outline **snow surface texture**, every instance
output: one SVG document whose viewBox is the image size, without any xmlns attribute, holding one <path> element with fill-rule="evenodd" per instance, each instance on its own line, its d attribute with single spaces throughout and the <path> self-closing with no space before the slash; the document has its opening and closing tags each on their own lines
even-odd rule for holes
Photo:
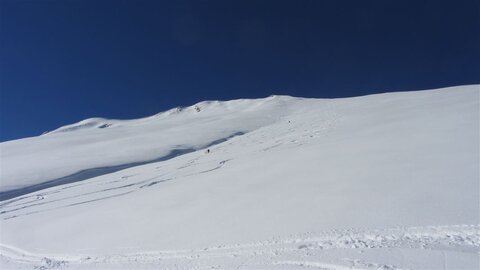
<svg viewBox="0 0 480 270">
<path fill-rule="evenodd" d="M 309 99 L 275 96 L 263 99 L 220 102 L 203 102 L 187 108 L 177 108 L 148 118 L 133 120 L 88 119 L 36 137 L 1 143 L 0 224 L 0 268 L 5 269 L 478 269 L 480 265 L 479 111 L 480 86 L 474 85 L 425 91 L 394 93 L 342 99 Z"/>
</svg>

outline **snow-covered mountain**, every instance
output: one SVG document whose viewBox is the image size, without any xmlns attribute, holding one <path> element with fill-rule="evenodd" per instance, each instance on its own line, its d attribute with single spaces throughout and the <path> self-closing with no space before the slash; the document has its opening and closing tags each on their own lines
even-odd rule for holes
<svg viewBox="0 0 480 270">
<path fill-rule="evenodd" d="M 88 119 L 39 136 L 1 143 L 0 206 L 0 265 L 2 269 L 259 269 L 479 269 L 480 235 L 479 176 L 480 152 L 480 85 L 471 85 L 423 91 L 392 93 L 341 99 L 314 99 L 274 96 L 262 99 L 202 102 L 186 108 L 176 108 L 147 118 L 132 120 Z"/>
</svg>

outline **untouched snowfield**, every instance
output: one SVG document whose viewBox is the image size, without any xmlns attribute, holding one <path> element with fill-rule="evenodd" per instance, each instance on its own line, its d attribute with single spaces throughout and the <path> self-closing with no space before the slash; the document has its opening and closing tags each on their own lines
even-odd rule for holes
<svg viewBox="0 0 480 270">
<path fill-rule="evenodd" d="M 0 143 L 0 269 L 480 269 L 480 133 L 480 85 L 473 85 L 422 91 L 383 94 L 343 99 L 310 99 L 276 96 L 263 99 L 203 102 L 187 108 L 176 108 L 144 119 L 130 120 L 88 119 L 39 136 Z"/>
</svg>

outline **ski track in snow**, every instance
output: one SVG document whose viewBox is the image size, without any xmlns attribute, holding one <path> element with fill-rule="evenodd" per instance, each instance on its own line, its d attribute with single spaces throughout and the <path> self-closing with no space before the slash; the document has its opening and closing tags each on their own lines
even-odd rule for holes
<svg viewBox="0 0 480 270">
<path fill-rule="evenodd" d="M 6 268 L 13 266 L 17 269 L 112 269 L 124 268 L 147 269 L 384 269 L 405 269 L 400 266 L 379 262 L 367 261 L 359 258 L 373 250 L 379 250 L 386 254 L 399 255 L 404 248 L 419 254 L 423 252 L 437 252 L 442 259 L 446 261 L 447 255 L 457 254 L 479 258 L 480 248 L 480 225 L 458 225 L 456 226 L 435 226 L 366 230 L 353 229 L 328 231 L 319 233 L 307 233 L 300 235 L 245 244 L 222 245 L 192 250 L 171 250 L 102 255 L 88 254 L 83 253 L 66 255 L 40 254 L 31 253 L 17 248 L 0 244 L 1 260 Z M 340 252 L 351 257 L 330 258 L 323 253 Z M 408 261 L 408 257 L 401 260 Z M 444 269 L 449 265 L 444 264 Z"/>
<path fill-rule="evenodd" d="M 192 166 L 194 162 L 199 161 L 199 156 L 187 162 L 187 164 L 177 168 L 177 176 L 165 177 L 161 174 L 145 179 L 142 174 L 120 176 L 118 180 L 112 180 L 111 176 L 100 177 L 87 180 L 80 183 L 55 187 L 49 189 L 36 192 L 0 203 L 0 217 L 4 220 L 58 209 L 111 198 L 126 195 L 155 185 L 173 180 L 215 171 L 223 167 L 230 159 L 217 161 L 217 160 L 207 162 L 208 170 L 203 166 L 201 170 L 192 172 L 187 170 L 183 171 L 182 170 Z M 156 167 L 157 171 L 160 168 Z"/>
<path fill-rule="evenodd" d="M 437 224 L 432 226 L 384 228 L 361 228 L 311 232 L 295 235 L 284 235 L 258 242 L 225 244 L 196 249 L 174 250 L 146 250 L 139 246 L 117 247 L 111 251 L 72 250 L 70 255 L 26 250 L 0 243 L 0 269 L 7 269 L 198 269 L 357 269 L 380 269 L 384 270 L 403 269 L 473 269 L 480 269 L 480 224 L 469 224 L 452 218 L 452 222 L 426 223 L 410 223 L 406 225 Z M 93 208 L 97 202 L 135 194 L 139 196 L 176 183 L 171 181 L 195 181 L 201 177 L 226 171 L 250 156 L 283 153 L 290 149 L 301 151 L 316 143 L 326 141 L 346 117 L 337 112 L 338 103 L 325 103 L 321 110 L 316 110 L 316 114 L 292 114 L 275 122 L 245 133 L 236 133 L 232 136 L 214 142 L 208 146 L 214 154 L 206 154 L 201 150 L 184 154 L 168 160 L 135 166 L 128 169 L 36 191 L 0 202 L 0 222 L 22 222 L 36 219 L 26 217 L 62 209 L 87 204 Z"/>
<path fill-rule="evenodd" d="M 222 168 L 227 162 L 231 162 L 235 158 L 217 159 L 211 157 L 205 161 L 206 157 L 202 153 L 204 149 L 181 155 L 187 159 L 184 165 L 175 168 L 175 173 L 167 175 L 168 168 L 161 167 L 172 158 L 176 160 L 179 156 L 151 163 L 141 164 L 133 168 L 147 168 L 147 170 L 134 173 L 128 168 L 121 171 L 95 177 L 76 182 L 55 186 L 0 202 L 0 219 L 5 220 L 88 203 L 126 195 L 161 183 L 215 171 Z M 338 117 L 333 106 L 326 106 L 320 116 L 315 116 L 313 121 L 297 121 L 294 117 L 288 124 L 289 129 L 285 129 L 284 123 L 270 125 L 246 134 L 238 132 L 209 146 L 215 148 L 215 152 L 221 152 L 229 156 L 228 148 L 233 145 L 241 147 L 256 145 L 259 152 L 269 151 L 284 147 L 300 147 L 310 140 L 324 136 L 328 136 L 328 132 L 333 128 Z M 151 170 L 152 166 L 155 166 L 155 177 L 144 178 Z M 109 188 L 103 188 L 106 184 Z"/>
<path fill-rule="evenodd" d="M 78 182 L 99 176 L 105 175 L 130 168 L 148 164 L 155 163 L 167 160 L 199 150 L 192 148 L 172 149 L 167 155 L 152 160 L 144 161 L 140 161 L 112 166 L 85 169 L 76 173 L 56 179 L 50 180 L 40 184 L 18 189 L 4 192 L 0 192 L 0 201 L 4 201 L 10 199 L 19 197 L 37 191 L 46 189 L 52 187 Z M 243 132 L 236 132 L 226 137 L 218 139 L 207 144 L 199 149 L 201 150 L 219 144 L 237 136 L 240 136 L 244 134 Z"/>
</svg>

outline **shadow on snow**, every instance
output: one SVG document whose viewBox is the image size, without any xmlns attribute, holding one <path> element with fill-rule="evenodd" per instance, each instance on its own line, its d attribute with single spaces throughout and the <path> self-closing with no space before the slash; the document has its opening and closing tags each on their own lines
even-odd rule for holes
<svg viewBox="0 0 480 270">
<path fill-rule="evenodd" d="M 72 183 L 115 172 L 137 166 L 168 160 L 176 157 L 182 155 L 213 146 L 224 142 L 236 136 L 239 136 L 245 134 L 244 132 L 237 132 L 229 136 L 211 142 L 202 148 L 198 149 L 192 148 L 185 148 L 175 149 L 166 155 L 152 160 L 135 162 L 113 166 L 86 169 L 67 176 L 51 180 L 38 184 L 18 189 L 2 192 L 0 192 L 0 201 L 8 200 L 34 192 L 48 188 Z"/>
</svg>

